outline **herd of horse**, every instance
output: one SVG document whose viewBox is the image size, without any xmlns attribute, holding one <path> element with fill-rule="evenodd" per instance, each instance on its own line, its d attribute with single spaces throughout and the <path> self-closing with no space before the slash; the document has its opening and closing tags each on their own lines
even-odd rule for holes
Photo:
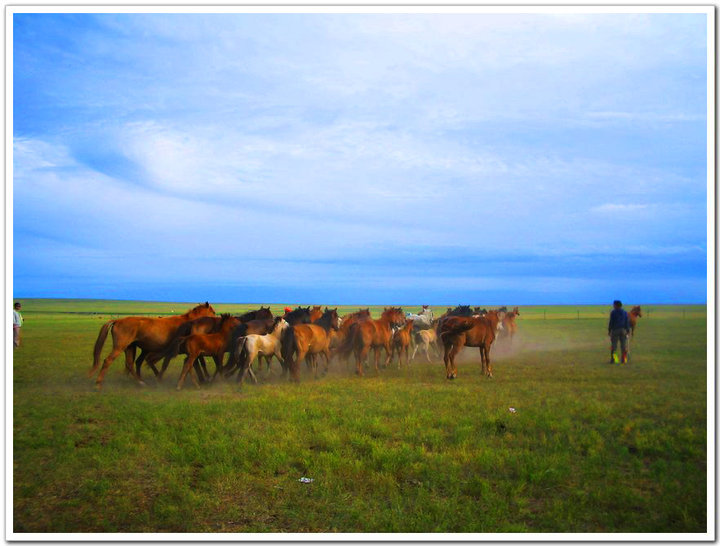
<svg viewBox="0 0 720 546">
<path fill-rule="evenodd" d="M 456 356 L 463 347 L 479 348 L 482 371 L 487 377 L 492 377 L 490 350 L 497 337 L 507 337 L 510 344 L 517 330 L 516 319 L 520 310 L 503 308 L 492 310 L 459 306 L 436 318 L 426 306 L 419 314 L 404 313 L 400 307 L 385 308 L 379 318 L 373 318 L 368 308 L 340 317 L 335 309 L 307 306 L 288 311 L 282 316 L 274 316 L 267 306 L 237 316 L 217 313 L 207 301 L 181 315 L 162 317 L 128 317 L 107 321 L 101 328 L 94 347 L 93 365 L 88 374 L 91 378 L 100 368 L 95 385 L 100 389 L 110 364 L 124 352 L 127 373 L 142 385 L 141 366 L 146 363 L 160 382 L 171 360 L 182 353 L 185 357 L 177 386 L 181 390 L 188 374 L 197 387 L 200 383 L 214 380 L 218 375 L 228 379 L 236 374 L 236 381 L 242 383 L 248 374 L 257 382 L 252 366 L 255 359 L 259 368 L 264 358 L 269 371 L 272 358 L 279 360 L 284 374 L 297 382 L 300 378 L 300 365 L 303 360 L 317 378 L 319 361 L 323 363 L 325 373 L 334 357 L 349 366 L 354 359 L 355 372 L 362 377 L 372 350 L 374 370 L 378 375 L 384 351 L 383 367 L 390 365 L 397 353 L 397 366 L 408 365 L 420 349 L 431 362 L 430 350 L 439 355 L 442 348 L 447 379 L 457 378 Z M 105 359 L 101 359 L 102 348 L 109 334 L 112 338 L 112 349 Z M 208 373 L 205 356 L 214 360 L 215 368 L 212 376 Z"/>
</svg>

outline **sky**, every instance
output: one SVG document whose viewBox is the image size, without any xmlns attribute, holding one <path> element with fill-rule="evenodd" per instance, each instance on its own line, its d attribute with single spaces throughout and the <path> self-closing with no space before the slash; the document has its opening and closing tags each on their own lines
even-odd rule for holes
<svg viewBox="0 0 720 546">
<path fill-rule="evenodd" d="M 471 305 L 608 303 L 615 299 L 638 303 L 706 303 L 707 289 L 707 39 L 705 14 L 110 14 L 13 14 L 13 297 L 97 298 L 187 302 Z"/>
</svg>

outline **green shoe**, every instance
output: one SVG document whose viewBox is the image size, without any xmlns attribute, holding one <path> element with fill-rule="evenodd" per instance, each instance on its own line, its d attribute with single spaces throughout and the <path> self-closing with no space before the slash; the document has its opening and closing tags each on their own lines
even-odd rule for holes
<svg viewBox="0 0 720 546">
<path fill-rule="evenodd" d="M 618 362 L 619 364 L 619 359 L 617 354 L 615 353 L 613 353 L 612 358 L 613 358 L 613 362 L 617 364 Z"/>
</svg>

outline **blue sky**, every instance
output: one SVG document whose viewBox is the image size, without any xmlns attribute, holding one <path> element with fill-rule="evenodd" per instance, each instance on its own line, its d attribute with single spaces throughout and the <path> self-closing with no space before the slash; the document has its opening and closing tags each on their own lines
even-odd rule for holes
<svg viewBox="0 0 720 546">
<path fill-rule="evenodd" d="M 13 296 L 236 302 L 455 304 L 607 303 L 618 297 L 632 303 L 706 302 L 707 213 L 706 128 L 707 80 L 706 19 L 704 14 L 15 14 L 13 21 Z"/>
</svg>

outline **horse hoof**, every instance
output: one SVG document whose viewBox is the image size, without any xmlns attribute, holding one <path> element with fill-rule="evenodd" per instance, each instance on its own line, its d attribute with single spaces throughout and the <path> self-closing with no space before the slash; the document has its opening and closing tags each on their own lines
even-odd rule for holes
<svg viewBox="0 0 720 546">
<path fill-rule="evenodd" d="M 146 386 L 146 383 L 143 381 L 139 381 L 139 386 L 144 387 Z"/>
</svg>

